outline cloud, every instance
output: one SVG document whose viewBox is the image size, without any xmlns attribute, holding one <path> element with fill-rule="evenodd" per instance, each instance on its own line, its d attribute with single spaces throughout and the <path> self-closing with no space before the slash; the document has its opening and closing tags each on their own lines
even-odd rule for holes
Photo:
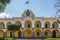
<svg viewBox="0 0 60 40">
<path fill-rule="evenodd" d="M 6 13 L 0 13 L 0 18 L 4 18 L 7 17 L 7 19 L 10 15 Z"/>
</svg>

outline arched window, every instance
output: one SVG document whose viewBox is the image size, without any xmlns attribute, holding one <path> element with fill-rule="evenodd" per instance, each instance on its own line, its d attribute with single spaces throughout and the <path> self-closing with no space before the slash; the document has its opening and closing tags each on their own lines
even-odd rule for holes
<svg viewBox="0 0 60 40">
<path fill-rule="evenodd" d="M 36 28 L 40 28 L 41 26 L 41 22 L 40 21 L 36 21 L 35 24 L 35 25 Z"/>
<path fill-rule="evenodd" d="M 58 24 L 55 20 L 52 24 L 52 28 L 57 28 L 58 26 Z"/>
<path fill-rule="evenodd" d="M 32 25 L 31 21 L 26 21 L 25 23 L 25 27 L 30 28 L 32 27 Z"/>
<path fill-rule="evenodd" d="M 48 21 L 44 23 L 45 27 L 46 28 L 50 28 L 50 22 Z"/>
</svg>

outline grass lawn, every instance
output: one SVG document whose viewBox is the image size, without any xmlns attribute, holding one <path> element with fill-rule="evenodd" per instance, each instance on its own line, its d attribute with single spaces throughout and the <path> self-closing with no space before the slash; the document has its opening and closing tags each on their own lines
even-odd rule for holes
<svg viewBox="0 0 60 40">
<path fill-rule="evenodd" d="M 12 38 L 5 38 L 5 40 L 15 40 Z"/>
<path fill-rule="evenodd" d="M 47 38 L 44 40 L 60 40 L 60 38 Z"/>
<path fill-rule="evenodd" d="M 15 40 L 12 38 L 0 38 L 0 40 Z"/>
</svg>

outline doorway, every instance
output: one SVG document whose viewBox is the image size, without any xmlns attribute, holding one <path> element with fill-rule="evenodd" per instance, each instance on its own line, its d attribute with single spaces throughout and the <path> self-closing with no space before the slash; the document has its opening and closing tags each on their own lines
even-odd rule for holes
<svg viewBox="0 0 60 40">
<path fill-rule="evenodd" d="M 53 38 L 56 38 L 56 32 L 57 31 L 53 30 L 52 35 Z"/>
</svg>

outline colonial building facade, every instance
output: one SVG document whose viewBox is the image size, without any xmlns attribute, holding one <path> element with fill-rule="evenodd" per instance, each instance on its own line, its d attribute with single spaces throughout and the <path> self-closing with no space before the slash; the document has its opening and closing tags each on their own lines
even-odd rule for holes
<svg viewBox="0 0 60 40">
<path fill-rule="evenodd" d="M 58 18 L 52 18 L 54 17 L 49 18 L 39 17 L 35 17 L 34 13 L 31 11 L 27 9 L 22 15 L 21 17 L 7 18 L 0 18 L 0 38 L 3 37 L 7 37 L 11 38 L 9 37 L 21 38 L 25 37 L 25 38 L 29 37 L 27 38 L 33 38 L 37 37 L 41 38 L 44 37 L 42 38 L 47 37 L 60 37 L 60 25 L 59 27 L 60 23 L 58 23 L 56 19 Z M 13 32 L 8 30 L 7 31 L 6 26 L 10 24 L 16 24 L 21 26 L 20 30 L 18 31 L 14 31 L 13 35 L 12 33 Z M 58 19 L 60 20 L 59 16 Z"/>
</svg>

